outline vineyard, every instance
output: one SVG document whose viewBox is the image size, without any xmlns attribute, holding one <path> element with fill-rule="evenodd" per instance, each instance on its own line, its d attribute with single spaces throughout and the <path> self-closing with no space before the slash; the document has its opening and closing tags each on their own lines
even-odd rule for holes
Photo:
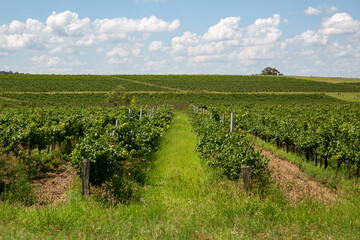
<svg viewBox="0 0 360 240">
<path fill-rule="evenodd" d="M 214 132 L 221 135 L 224 131 L 229 135 L 229 121 L 225 124 L 220 124 L 220 116 L 228 116 L 229 119 L 230 112 L 234 112 L 234 127 L 237 134 L 243 135 L 242 139 L 245 139 L 245 133 L 249 133 L 258 137 L 267 142 L 270 142 L 279 148 L 283 148 L 286 152 L 290 152 L 304 157 L 307 162 L 313 162 L 315 166 L 326 168 L 330 165 L 339 171 L 342 166 L 346 165 L 349 180 L 355 170 L 356 177 L 359 178 L 360 164 L 360 113 L 358 105 L 350 105 L 332 106 L 320 105 L 318 106 L 286 107 L 280 106 L 245 107 L 234 109 L 226 109 L 219 107 L 213 107 L 209 109 L 209 114 L 204 118 L 209 119 L 210 115 L 214 117 L 208 121 L 212 121 L 205 130 L 207 136 L 212 140 L 216 139 L 221 145 L 224 142 L 220 136 L 214 137 L 208 134 Z M 218 147 L 208 148 L 217 151 Z M 224 150 L 220 149 L 219 153 L 223 154 Z M 236 159 L 247 159 L 244 157 L 240 157 Z M 220 162 L 224 163 L 227 161 L 221 160 Z M 237 143 L 242 142 L 237 139 Z M 229 159 L 228 155 L 225 159 Z"/>
<path fill-rule="evenodd" d="M 89 159 L 91 163 L 91 182 L 94 186 L 98 186 L 108 181 L 124 184 L 125 179 L 113 179 L 121 177 L 126 165 L 130 165 L 135 161 L 145 161 L 149 155 L 156 150 L 159 139 L 167 128 L 172 116 L 171 108 L 167 107 L 147 108 L 126 108 L 122 107 L 105 109 L 99 108 L 39 108 L 29 109 L 25 108 L 13 109 L 2 109 L 0 117 L 0 126 L 1 154 L 6 159 L 14 155 L 19 163 L 20 167 L 24 168 L 25 177 L 30 181 L 40 177 L 42 169 L 57 163 L 62 160 L 70 161 L 80 173 L 82 159 Z M 6 189 L 11 189 L 16 182 L 11 177 L 11 172 L 4 172 L 0 184 L 0 190 L 6 196 Z M 116 192 L 120 189 L 112 189 Z M 32 204 L 26 200 L 25 203 Z"/>
<path fill-rule="evenodd" d="M 358 179 L 360 175 L 360 135 L 359 80 L 304 77 L 262 76 L 195 75 L 54 75 L 7 74 L 0 77 L 0 239 L 82 239 L 86 238 L 145 239 L 353 239 L 360 238 L 360 195 Z M 82 196 L 82 164 L 85 158 L 90 162 L 90 196 Z M 125 89 L 129 102 L 109 102 L 109 97 L 120 84 Z M 250 167 L 251 181 L 248 189 L 243 182 L 244 167 Z"/>
<path fill-rule="evenodd" d="M 303 79 L 299 79 L 288 77 L 258 76 L 242 76 L 220 75 L 153 75 L 149 76 L 143 75 L 127 75 L 122 77 L 130 79 L 134 79 L 142 82 L 154 84 L 154 85 L 171 87 L 179 90 L 192 91 L 205 91 L 228 92 L 360 92 L 358 83 L 339 83 L 335 84 L 333 83 L 312 81 Z"/>
</svg>

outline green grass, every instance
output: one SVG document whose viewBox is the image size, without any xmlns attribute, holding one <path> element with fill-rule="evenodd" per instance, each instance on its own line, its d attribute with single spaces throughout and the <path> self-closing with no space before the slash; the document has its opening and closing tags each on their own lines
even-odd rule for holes
<svg viewBox="0 0 360 240">
<path fill-rule="evenodd" d="M 304 156 L 297 156 L 297 155 L 278 148 L 271 143 L 268 143 L 252 135 L 248 135 L 248 138 L 263 148 L 268 149 L 276 155 L 282 158 L 290 160 L 291 162 L 295 164 L 303 171 L 318 181 L 326 185 L 330 188 L 340 188 L 341 181 L 346 179 L 346 172 L 343 172 L 342 175 L 336 175 L 335 170 L 335 161 L 329 161 L 329 167 L 325 170 L 322 168 L 314 166 L 314 162 L 307 162 Z"/>
<path fill-rule="evenodd" d="M 67 204 L 58 206 L 51 206 L 40 208 L 25 208 L 0 201 L 0 233 L 1 239 L 330 239 L 358 239 L 360 235 L 360 205 L 359 190 L 343 197 L 342 201 L 328 205 L 310 199 L 296 204 L 289 203 L 277 187 L 271 185 L 266 195 L 261 197 L 255 193 L 247 193 L 242 190 L 241 184 L 224 179 L 203 164 L 194 151 L 197 140 L 191 129 L 184 112 L 177 112 L 169 130 L 162 139 L 159 151 L 152 156 L 153 164 L 148 177 L 147 183 L 142 191 L 141 199 L 137 202 L 109 206 L 95 201 L 91 198 L 83 201 L 79 192 L 80 186 L 79 181 L 75 184 L 69 195 Z"/>
<path fill-rule="evenodd" d="M 340 93 L 326 93 L 326 95 L 327 95 L 334 98 L 344 101 L 353 102 L 360 102 L 360 93 L 347 93 L 344 92 Z"/>
<path fill-rule="evenodd" d="M 289 76 L 287 77 L 294 78 L 308 80 L 315 81 L 333 83 L 360 83 L 360 78 L 351 78 L 333 77 L 321 77 L 303 76 Z"/>
</svg>

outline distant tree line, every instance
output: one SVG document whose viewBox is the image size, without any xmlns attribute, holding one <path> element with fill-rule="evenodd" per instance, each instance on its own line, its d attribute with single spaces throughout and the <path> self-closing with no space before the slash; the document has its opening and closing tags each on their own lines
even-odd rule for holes
<svg viewBox="0 0 360 240">
<path fill-rule="evenodd" d="M 0 71 L 0 74 L 21 74 L 19 72 L 5 71 Z"/>
</svg>

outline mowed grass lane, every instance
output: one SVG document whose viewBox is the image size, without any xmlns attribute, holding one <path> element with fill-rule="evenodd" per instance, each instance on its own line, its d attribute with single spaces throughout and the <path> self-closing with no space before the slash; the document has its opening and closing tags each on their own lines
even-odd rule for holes
<svg viewBox="0 0 360 240">
<path fill-rule="evenodd" d="M 42 208 L 28 208 L 19 207 L 0 201 L 0 239 L 283 239 L 356 239 L 360 237 L 359 228 L 359 197 L 330 205 L 310 200 L 295 204 L 289 203 L 279 189 L 273 186 L 269 186 L 269 192 L 262 197 L 254 192 L 246 194 L 239 183 L 224 179 L 206 166 L 198 157 L 194 150 L 197 142 L 195 134 L 191 132 L 191 128 L 185 112 L 177 112 L 170 128 L 161 140 L 160 149 L 153 156 L 153 164 L 139 201 L 111 206 L 97 202 L 92 199 L 82 200 L 79 186 L 69 194 L 68 203 L 60 206 L 49 206 Z"/>
</svg>

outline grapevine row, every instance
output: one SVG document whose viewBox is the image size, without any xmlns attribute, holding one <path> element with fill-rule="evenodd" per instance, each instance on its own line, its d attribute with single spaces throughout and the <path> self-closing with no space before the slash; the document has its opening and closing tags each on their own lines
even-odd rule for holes
<svg viewBox="0 0 360 240">
<path fill-rule="evenodd" d="M 189 110 L 189 113 L 193 129 L 196 133 L 199 140 L 196 148 L 202 158 L 207 159 L 208 165 L 220 169 L 221 172 L 230 179 L 238 179 L 241 175 L 241 166 L 250 166 L 251 168 L 252 176 L 256 179 L 260 180 L 264 179 L 267 175 L 266 167 L 269 160 L 265 157 L 261 155 L 260 151 L 254 149 L 254 144 L 246 139 L 246 134 L 239 131 L 237 131 L 230 133 L 228 126 L 221 121 L 220 116 L 212 109 L 211 114 L 206 111 L 201 111 L 194 107 Z"/>
<path fill-rule="evenodd" d="M 359 176 L 360 164 L 360 113 L 359 109 L 356 105 L 326 106 L 289 107 L 285 106 L 267 106 L 248 108 L 238 108 L 235 112 L 235 127 L 246 131 L 266 141 L 274 144 L 278 147 L 284 148 L 287 152 L 292 152 L 304 157 L 308 161 L 313 161 L 316 167 L 319 165 L 325 169 L 330 165 L 335 167 L 339 170 L 344 163 L 347 166 L 348 178 L 351 178 L 351 170 L 352 166 L 356 166 L 356 175 Z M 214 114 L 222 114 L 225 110 L 213 109 Z"/>
<path fill-rule="evenodd" d="M 69 148 L 68 153 L 61 156 L 71 161 L 80 173 L 80 163 L 85 157 L 92 162 L 91 169 L 91 183 L 98 186 L 103 182 L 109 180 L 123 167 L 124 163 L 135 159 L 145 159 L 149 154 L 157 149 L 158 141 L 166 129 L 173 116 L 172 108 L 166 106 L 141 109 L 135 105 L 130 109 L 124 107 L 108 108 L 1 108 L 0 121 L 0 154 L 13 155 L 21 161 L 33 158 L 34 152 L 39 155 L 46 156 L 65 147 Z"/>
</svg>

